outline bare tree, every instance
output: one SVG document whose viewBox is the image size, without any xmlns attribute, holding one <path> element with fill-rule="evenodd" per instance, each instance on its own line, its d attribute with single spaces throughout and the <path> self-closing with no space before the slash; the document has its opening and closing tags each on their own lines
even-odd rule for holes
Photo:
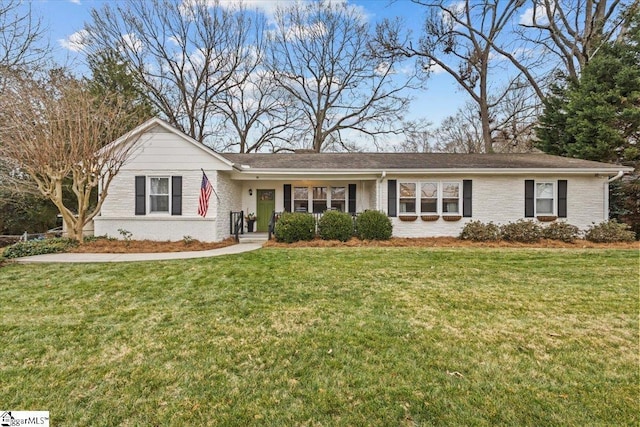
<svg viewBox="0 0 640 427">
<path fill-rule="evenodd" d="M 439 127 L 434 130 L 434 137 L 435 141 L 434 148 L 436 152 L 462 153 L 482 153 L 484 150 L 484 144 L 482 136 L 482 127 L 477 110 L 477 105 L 473 102 L 467 102 L 464 106 L 458 109 L 454 115 L 446 117 L 442 122 Z"/>
<path fill-rule="evenodd" d="M 402 43 L 402 21 L 386 21 L 378 27 L 378 41 L 384 49 L 393 54 L 420 58 L 427 76 L 436 66 L 448 73 L 478 106 L 484 152 L 492 152 L 492 111 L 520 81 L 522 72 L 508 73 L 501 58 L 495 56 L 495 46 L 499 44 L 513 18 L 522 7 L 523 0 L 510 0 L 501 5 L 496 1 L 484 0 L 478 3 L 470 0 L 453 3 L 443 0 L 431 2 L 415 2 L 430 8 L 418 46 L 414 48 L 412 43 Z"/>
<path fill-rule="evenodd" d="M 89 51 L 100 50 L 115 47 L 132 67 L 132 74 L 144 90 L 156 109 L 174 126 L 202 143 L 213 134 L 219 123 L 216 105 L 220 96 L 230 89 L 243 83 L 248 76 L 242 73 L 253 52 L 253 45 L 260 36 L 254 32 L 251 15 L 241 7 L 231 9 L 223 6 L 217 1 L 195 0 L 179 2 L 175 0 L 153 0 L 149 1 L 128 0 L 92 10 L 92 22 L 85 27 L 86 42 Z"/>
<path fill-rule="evenodd" d="M 40 193 L 54 203 L 61 213 L 71 238 L 83 241 L 83 227 L 98 213 L 107 194 L 110 183 L 130 154 L 135 137 L 128 133 L 116 144 L 104 145 L 123 134 L 123 123 L 130 125 L 130 119 L 126 113 L 126 102 L 120 103 L 108 96 L 97 99 L 92 95 L 84 83 L 70 78 L 60 72 L 52 72 L 46 82 L 40 82 L 24 77 L 13 78 L 0 101 L 0 131 L 3 136 L 3 143 L 0 147 L 0 158 L 15 166 L 13 174 L 28 174 L 35 183 Z M 73 207 L 63 196 L 65 187 L 68 182 L 75 197 Z M 93 206 L 91 194 L 95 187 L 99 189 L 97 201 Z"/>
<path fill-rule="evenodd" d="M 311 137 L 310 145 L 316 153 L 328 148 L 341 149 L 354 149 L 352 142 L 356 136 L 374 140 L 381 135 L 402 132 L 398 127 L 402 120 L 402 113 L 407 109 L 408 99 L 402 91 L 410 86 L 412 79 L 394 79 L 398 70 L 398 57 L 383 61 L 373 53 L 368 24 L 353 6 L 320 1 L 305 3 L 294 3 L 287 8 L 278 10 L 275 17 L 276 29 L 272 34 L 273 49 L 270 64 L 275 80 L 296 102 L 290 108 L 297 108 L 304 115 L 306 126 Z"/>
<path fill-rule="evenodd" d="M 230 79 L 226 90 L 221 92 L 215 106 L 225 119 L 223 124 L 232 132 L 219 132 L 227 137 L 214 138 L 222 142 L 215 145 L 223 152 L 236 147 L 240 153 L 256 152 L 265 149 L 274 152 L 286 149 L 296 137 L 296 131 L 299 131 L 300 115 L 298 111 L 289 107 L 296 102 L 288 92 L 277 84 L 271 72 L 265 67 L 267 46 L 260 40 L 254 46 L 252 53 Z"/>
<path fill-rule="evenodd" d="M 41 21 L 32 12 L 30 3 L 25 4 L 20 0 L 3 0 L 0 4 L 0 72 L 4 69 L 22 68 L 34 65 L 43 60 L 48 52 L 48 45 L 43 41 L 44 27 Z"/>
<path fill-rule="evenodd" d="M 612 0 L 532 0 L 525 19 L 520 22 L 521 30 L 517 33 L 522 39 L 544 47 L 545 51 L 554 55 L 561 63 L 560 71 L 570 79 L 577 81 L 580 71 L 589 61 L 602 45 L 617 38 L 620 34 L 624 32 L 630 16 L 637 12 L 639 6 L 636 1 Z M 536 84 L 535 80 L 529 80 L 531 84 Z"/>
<path fill-rule="evenodd" d="M 425 120 L 416 120 L 412 121 L 403 122 L 405 140 L 394 146 L 394 151 L 399 152 L 419 152 L 426 153 L 434 151 L 434 136 L 433 131 L 431 128 L 432 123 Z"/>
</svg>

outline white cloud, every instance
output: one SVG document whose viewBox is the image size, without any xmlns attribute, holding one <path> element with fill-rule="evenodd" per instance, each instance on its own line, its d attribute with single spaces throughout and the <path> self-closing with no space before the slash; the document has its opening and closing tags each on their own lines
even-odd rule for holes
<svg viewBox="0 0 640 427">
<path fill-rule="evenodd" d="M 463 15 L 465 11 L 465 1 L 458 1 L 448 5 L 446 10 L 441 11 L 442 18 L 444 22 L 450 25 L 456 26 L 456 19 L 460 19 Z"/>
<path fill-rule="evenodd" d="M 85 50 L 86 44 L 85 42 L 88 35 L 87 31 L 83 29 L 74 33 L 70 35 L 65 39 L 59 39 L 58 42 L 63 48 L 70 50 L 74 52 L 81 52 Z"/>
<path fill-rule="evenodd" d="M 326 32 L 326 28 L 323 23 L 317 22 L 312 25 L 308 26 L 293 26 L 288 28 L 286 35 L 287 39 L 298 39 L 303 40 L 308 38 L 317 37 L 322 37 Z"/>
<path fill-rule="evenodd" d="M 132 50 L 136 52 L 138 52 L 142 49 L 143 45 L 142 41 L 134 34 L 133 33 L 129 33 L 122 36 L 122 42 L 127 48 Z"/>
<path fill-rule="evenodd" d="M 533 7 L 528 8 L 520 15 L 519 24 L 521 25 L 525 25 L 529 26 L 533 25 L 534 15 L 537 23 L 544 25 L 548 23 L 544 5 L 540 4 Z"/>
<path fill-rule="evenodd" d="M 75 4 L 79 5 L 81 4 L 81 0 L 69 0 L 69 2 Z"/>
<path fill-rule="evenodd" d="M 241 5 L 248 10 L 258 10 L 263 12 L 269 19 L 273 19 L 278 8 L 285 8 L 296 2 L 302 4 L 309 3 L 316 0 L 182 0 L 181 9 L 186 10 L 192 5 L 198 2 L 202 2 L 212 8 L 217 4 L 224 8 L 232 9 L 237 8 Z M 349 5 L 349 7 L 358 12 L 364 19 L 368 19 L 368 14 L 363 6 L 353 4 L 349 4 L 349 0 L 327 0 L 326 3 L 333 5 Z"/>
</svg>

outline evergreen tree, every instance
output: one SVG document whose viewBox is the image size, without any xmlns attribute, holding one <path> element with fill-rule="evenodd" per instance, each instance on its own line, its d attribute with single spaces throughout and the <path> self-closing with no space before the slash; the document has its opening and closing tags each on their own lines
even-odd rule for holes
<svg viewBox="0 0 640 427">
<path fill-rule="evenodd" d="M 137 124 L 156 115 L 155 111 L 147 97 L 141 89 L 141 85 L 136 81 L 134 75 L 130 72 L 129 67 L 124 58 L 114 49 L 106 49 L 88 55 L 87 59 L 92 75 L 88 82 L 89 92 L 98 99 L 104 99 L 116 94 L 125 100 L 126 108 L 123 112 L 132 119 L 123 122 L 125 126 L 122 131 L 123 135 Z"/>
<path fill-rule="evenodd" d="M 634 165 L 640 161 L 640 152 L 637 147 L 640 139 L 640 52 L 638 43 L 617 43 L 613 45 L 605 45 L 595 58 L 585 67 L 579 81 L 567 83 L 565 87 L 556 86 L 545 103 L 545 111 L 541 117 L 537 133 L 539 140 L 538 147 L 548 153 L 597 161 L 617 162 L 630 165 Z"/>
<path fill-rule="evenodd" d="M 640 14 L 636 14 L 627 32 L 614 43 L 604 44 L 582 71 L 579 80 L 566 80 L 564 86 L 556 85 L 546 100 L 544 113 L 540 118 L 537 133 L 539 140 L 538 147 L 547 153 L 590 160 L 619 163 L 638 168 L 640 159 Z M 612 217 L 628 222 L 640 238 L 640 181 L 637 173 L 611 185 L 610 213 Z"/>
</svg>

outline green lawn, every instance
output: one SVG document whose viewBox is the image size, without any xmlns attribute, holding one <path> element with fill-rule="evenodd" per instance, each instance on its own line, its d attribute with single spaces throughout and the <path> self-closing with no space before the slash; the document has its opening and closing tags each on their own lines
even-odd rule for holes
<svg viewBox="0 0 640 427">
<path fill-rule="evenodd" d="M 72 265 L 10 265 L 0 269 L 0 410 L 50 410 L 53 426 L 236 425 L 376 426 L 421 425 L 528 425 L 535 426 L 638 425 L 640 409 L 639 346 L 639 251 L 590 250 L 388 249 L 344 249 L 266 249 L 241 255 L 209 259 L 147 263 Z"/>
</svg>

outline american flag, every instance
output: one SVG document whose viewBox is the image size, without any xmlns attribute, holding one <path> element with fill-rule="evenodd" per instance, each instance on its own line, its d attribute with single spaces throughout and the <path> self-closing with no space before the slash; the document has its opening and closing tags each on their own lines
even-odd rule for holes
<svg viewBox="0 0 640 427">
<path fill-rule="evenodd" d="M 205 217 L 207 213 L 209 205 L 209 199 L 213 190 L 214 189 L 203 170 L 203 174 L 201 184 L 199 201 L 198 208 L 198 214 L 203 217 Z"/>
</svg>

